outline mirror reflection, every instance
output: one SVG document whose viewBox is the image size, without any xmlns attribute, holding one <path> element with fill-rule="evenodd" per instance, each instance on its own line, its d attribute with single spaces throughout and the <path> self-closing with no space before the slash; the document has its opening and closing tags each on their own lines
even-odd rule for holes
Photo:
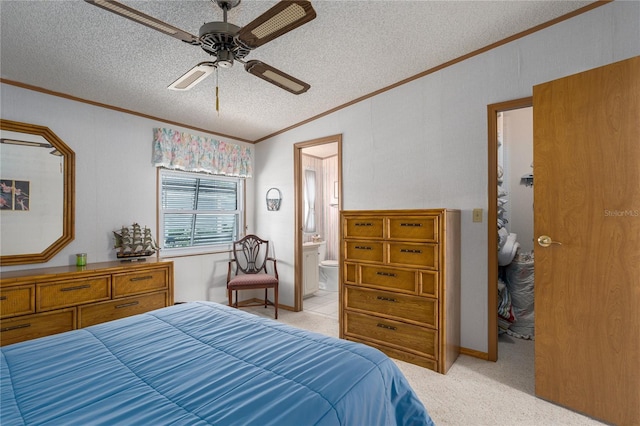
<svg viewBox="0 0 640 426">
<path fill-rule="evenodd" d="M 73 185 L 74 153 L 54 134 L 48 128 L 5 120 L 1 120 L 0 134 L 0 239 L 2 243 L 0 249 L 0 265 L 46 262 L 73 239 Z"/>
<path fill-rule="evenodd" d="M 303 232 L 308 233 L 316 232 L 315 204 L 316 194 L 316 178 L 314 170 L 308 169 L 304 171 L 304 213 L 305 218 Z"/>
</svg>

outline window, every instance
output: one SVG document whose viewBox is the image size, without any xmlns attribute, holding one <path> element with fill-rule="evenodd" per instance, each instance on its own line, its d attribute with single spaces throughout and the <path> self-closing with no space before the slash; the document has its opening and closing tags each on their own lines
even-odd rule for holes
<svg viewBox="0 0 640 426">
<path fill-rule="evenodd" d="M 160 213 L 160 236 L 162 249 L 170 252 L 174 250 L 183 250 L 191 248 L 202 249 L 209 249 L 213 246 L 228 245 L 235 241 L 243 228 L 243 179 L 184 172 L 160 169 L 161 182 L 160 189 L 161 204 Z"/>
</svg>

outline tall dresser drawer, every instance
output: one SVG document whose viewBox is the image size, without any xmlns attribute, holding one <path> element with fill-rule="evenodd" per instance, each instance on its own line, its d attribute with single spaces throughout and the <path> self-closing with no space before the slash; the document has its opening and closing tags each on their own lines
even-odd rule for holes
<svg viewBox="0 0 640 426">
<path fill-rule="evenodd" d="M 104 322 L 139 314 L 167 306 L 167 292 L 158 292 L 147 294 L 123 298 L 111 301 L 88 305 L 78 307 L 78 327 L 81 328 Z"/>
<path fill-rule="evenodd" d="M 354 309 L 410 321 L 433 327 L 437 327 L 437 300 L 431 299 L 421 297 L 354 287 L 346 287 L 345 295 L 346 299 L 344 302 L 347 309 Z"/>
<path fill-rule="evenodd" d="M 69 331 L 76 328 L 76 308 L 68 308 L 64 309 L 38 314 L 22 316 L 2 321 L 0 331 L 0 344 L 3 346 L 49 335 Z"/>
<path fill-rule="evenodd" d="M 85 279 L 71 280 L 60 282 L 37 284 L 37 298 L 36 303 L 38 312 L 97 301 L 110 299 L 111 295 L 111 279 L 109 275 L 98 276 Z"/>
<path fill-rule="evenodd" d="M 389 263 L 406 266 L 411 266 L 421 268 L 438 269 L 438 245 L 430 244 L 420 244 L 402 243 L 388 243 L 388 257 Z"/>
<path fill-rule="evenodd" d="M 345 238 L 383 238 L 383 219 L 378 217 L 362 217 L 360 218 L 350 218 L 345 220 L 344 230 L 343 230 Z"/>
<path fill-rule="evenodd" d="M 392 217 L 388 219 L 388 238 L 390 239 L 410 241 L 411 240 L 436 243 L 438 242 L 438 217 L 434 216 L 408 216 L 406 217 Z"/>
<path fill-rule="evenodd" d="M 167 269 L 157 269 L 155 270 L 141 271 L 136 273 L 118 274 L 114 274 L 113 298 L 129 295 L 167 289 L 168 285 Z"/>
<path fill-rule="evenodd" d="M 35 312 L 35 285 L 29 285 L 4 289 L 0 290 L 0 317 L 4 318 L 5 317 L 16 315 L 30 314 Z"/>
<path fill-rule="evenodd" d="M 359 338 L 396 347 L 405 350 L 413 351 L 426 356 L 437 359 L 437 340 L 438 334 L 436 330 L 426 328 L 402 322 L 349 311 L 345 311 L 345 330 L 347 335 L 352 335 Z"/>
<path fill-rule="evenodd" d="M 360 267 L 361 275 L 360 284 L 386 288 L 388 289 L 415 293 L 417 288 L 418 278 L 416 270 L 406 270 L 395 268 L 391 268 L 373 265 L 363 265 Z"/>
<path fill-rule="evenodd" d="M 357 270 L 358 266 L 356 264 L 350 263 L 344 263 L 342 269 L 342 275 L 344 283 L 346 283 L 355 284 L 357 279 Z"/>
<path fill-rule="evenodd" d="M 420 290 L 420 294 L 425 296 L 434 297 L 438 297 L 439 286 L 438 288 L 439 281 L 438 272 L 436 271 L 424 271 L 420 272 L 421 279 Z"/>
<path fill-rule="evenodd" d="M 345 244 L 345 252 L 346 260 L 356 261 L 377 262 L 383 262 L 384 255 L 383 254 L 383 245 L 381 242 L 359 241 L 347 241 Z"/>
</svg>

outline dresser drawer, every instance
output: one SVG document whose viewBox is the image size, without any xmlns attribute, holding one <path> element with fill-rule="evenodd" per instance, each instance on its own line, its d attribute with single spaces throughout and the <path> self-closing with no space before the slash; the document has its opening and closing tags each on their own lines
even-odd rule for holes
<svg viewBox="0 0 640 426">
<path fill-rule="evenodd" d="M 18 287 L 8 288 L 0 290 L 0 317 L 4 318 L 9 316 L 35 313 L 35 285 L 32 284 Z"/>
<path fill-rule="evenodd" d="M 432 244 L 421 244 L 399 243 L 388 243 L 388 262 L 392 264 L 422 268 L 438 269 L 438 245 Z"/>
<path fill-rule="evenodd" d="M 37 310 L 38 312 L 81 304 L 110 299 L 111 295 L 111 280 L 109 275 L 97 276 L 85 279 L 71 280 L 60 282 L 37 284 Z"/>
<path fill-rule="evenodd" d="M 384 258 L 383 253 L 383 243 L 371 241 L 345 241 L 345 252 L 346 260 L 353 261 L 379 262 L 382 263 Z"/>
<path fill-rule="evenodd" d="M 419 326 L 359 313 L 345 311 L 345 322 L 344 326 L 346 335 L 387 345 L 403 350 L 415 352 L 432 358 L 437 359 L 437 331 L 435 330 Z"/>
<path fill-rule="evenodd" d="M 80 328 L 89 326 L 146 312 L 167 306 L 167 292 L 158 292 L 123 298 L 114 301 L 104 302 L 88 305 L 78 307 L 78 327 Z"/>
<path fill-rule="evenodd" d="M 69 331 L 76 328 L 76 312 L 75 308 L 68 308 L 44 313 L 22 316 L 10 319 L 0 321 L 0 345 L 7 345 L 58 333 Z"/>
<path fill-rule="evenodd" d="M 356 284 L 357 280 L 357 271 L 358 267 L 357 264 L 349 263 L 344 263 L 342 270 L 343 279 L 343 283 L 347 284 Z"/>
<path fill-rule="evenodd" d="M 416 293 L 418 281 L 418 276 L 416 270 L 407 270 L 371 265 L 361 265 L 360 269 L 361 273 L 360 284 L 386 288 L 386 289 L 403 291 L 407 292 Z"/>
<path fill-rule="evenodd" d="M 344 302 L 347 309 L 355 309 L 385 316 L 389 316 L 414 322 L 433 327 L 437 327 L 437 300 L 421 297 L 367 289 L 348 286 L 345 293 L 346 298 Z"/>
<path fill-rule="evenodd" d="M 414 364 L 431 370 L 438 371 L 438 362 L 433 358 L 423 356 L 410 352 L 394 348 L 381 344 L 357 338 L 350 336 L 348 340 L 362 343 L 375 348 L 383 352 L 390 357 L 395 359 L 400 360 Z"/>
<path fill-rule="evenodd" d="M 344 238 L 362 238 L 383 239 L 383 219 L 379 217 L 361 217 L 359 218 L 346 218 L 344 222 Z"/>
<path fill-rule="evenodd" d="M 438 272 L 432 271 L 421 271 L 420 274 L 420 290 L 419 294 L 435 298 L 439 297 L 438 293 L 439 287 L 439 276 Z"/>
<path fill-rule="evenodd" d="M 168 278 L 167 269 L 157 269 L 153 270 L 144 270 L 136 273 L 116 274 L 113 275 L 114 284 L 113 285 L 113 298 L 129 295 L 138 294 L 153 291 L 164 290 L 168 288 Z"/>
<path fill-rule="evenodd" d="M 405 217 L 390 217 L 387 222 L 388 230 L 388 238 L 397 240 L 414 241 L 438 243 L 438 216 L 407 216 Z"/>
</svg>

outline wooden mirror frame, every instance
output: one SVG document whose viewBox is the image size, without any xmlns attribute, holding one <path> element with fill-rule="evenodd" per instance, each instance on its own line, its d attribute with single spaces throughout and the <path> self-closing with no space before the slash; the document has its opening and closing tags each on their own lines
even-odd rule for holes
<svg viewBox="0 0 640 426">
<path fill-rule="evenodd" d="M 35 135 L 43 137 L 46 140 L 61 153 L 64 159 L 63 163 L 63 225 L 62 236 L 55 241 L 40 253 L 20 254 L 0 256 L 0 266 L 4 266 L 37 263 L 45 263 L 58 253 L 74 239 L 75 235 L 74 225 L 75 223 L 75 153 L 54 133 L 47 127 L 1 119 L 0 120 L 0 129 L 3 130 Z"/>
</svg>

